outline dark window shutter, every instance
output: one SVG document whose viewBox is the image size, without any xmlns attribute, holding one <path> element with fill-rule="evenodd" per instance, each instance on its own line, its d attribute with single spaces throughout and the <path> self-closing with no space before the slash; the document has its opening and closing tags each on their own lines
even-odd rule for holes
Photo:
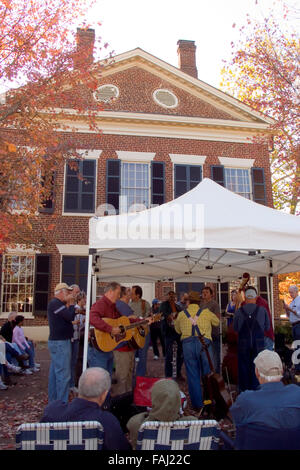
<svg viewBox="0 0 300 470">
<path fill-rule="evenodd" d="M 163 204 L 165 201 L 165 162 L 152 161 L 151 164 L 151 203 L 157 205 Z"/>
<path fill-rule="evenodd" d="M 222 165 L 213 165 L 215 166 L 211 166 L 211 179 L 222 186 L 226 187 L 225 186 L 225 181 L 224 166 Z"/>
<path fill-rule="evenodd" d="M 55 202 L 55 188 L 56 172 L 52 172 L 50 185 L 51 183 L 51 190 L 50 197 L 42 201 L 41 205 L 43 206 L 39 207 L 39 212 L 44 213 L 52 213 L 54 212 Z M 41 185 L 44 186 L 45 182 L 45 177 L 41 177 Z"/>
<path fill-rule="evenodd" d="M 80 256 L 62 256 L 62 278 L 61 280 L 69 285 L 75 284 L 79 285 L 80 289 L 86 292 L 87 288 L 88 261 L 88 257 Z"/>
<path fill-rule="evenodd" d="M 258 203 L 266 205 L 266 194 L 265 179 L 264 168 L 256 168 L 252 167 L 251 170 L 252 181 L 253 201 L 254 201 Z"/>
<path fill-rule="evenodd" d="M 35 316 L 47 316 L 47 308 L 49 296 L 50 284 L 51 255 L 44 254 L 40 254 L 36 256 L 35 281 L 34 302 L 34 312 Z"/>
<path fill-rule="evenodd" d="M 119 200 L 121 188 L 121 169 L 120 160 L 116 159 L 110 159 L 106 161 L 106 203 L 112 205 L 115 209 L 116 213 L 119 213 Z"/>
<path fill-rule="evenodd" d="M 71 168 L 68 163 L 66 168 L 65 191 L 65 200 L 64 211 L 67 212 L 90 213 L 94 213 L 95 209 L 95 190 L 96 168 L 96 160 L 77 160 L 73 162 L 78 164 L 78 169 L 75 170 Z"/>
<path fill-rule="evenodd" d="M 174 167 L 174 186 L 175 184 L 174 197 L 176 198 L 184 194 L 192 189 L 199 184 L 202 179 L 202 167 L 198 165 L 188 165 L 176 164 Z"/>
</svg>

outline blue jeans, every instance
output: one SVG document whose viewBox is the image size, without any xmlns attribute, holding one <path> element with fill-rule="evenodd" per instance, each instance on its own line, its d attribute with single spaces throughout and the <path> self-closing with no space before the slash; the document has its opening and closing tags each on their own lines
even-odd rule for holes
<svg viewBox="0 0 300 470">
<path fill-rule="evenodd" d="M 202 376 L 208 374 L 210 371 L 208 360 L 204 349 L 197 336 L 192 336 L 182 341 L 183 353 L 184 361 L 187 374 L 189 394 L 193 407 L 198 408 L 203 407 L 202 382 Z M 205 342 L 211 352 L 211 342 L 205 338 Z"/>
<path fill-rule="evenodd" d="M 110 376 L 112 375 L 113 367 L 113 352 L 106 352 L 100 351 L 96 349 L 89 345 L 88 350 L 88 363 L 89 367 L 100 367 L 104 369 L 109 372 Z"/>
<path fill-rule="evenodd" d="M 139 361 L 136 370 L 136 376 L 140 376 L 142 377 L 146 376 L 147 368 L 147 357 L 150 341 L 150 333 L 146 335 L 145 341 L 145 345 L 144 347 L 137 350 L 136 355 L 139 359 Z"/>
<path fill-rule="evenodd" d="M 71 342 L 71 373 L 70 388 L 75 387 L 75 377 L 77 361 L 79 348 L 79 340 L 75 340 Z"/>
<path fill-rule="evenodd" d="M 34 346 L 32 342 L 33 341 L 27 341 L 30 347 L 28 349 L 26 346 L 25 350 L 25 354 L 26 352 L 29 356 L 29 360 L 28 358 L 29 363 L 29 367 L 32 368 L 35 366 L 35 355 Z"/>
<path fill-rule="evenodd" d="M 48 348 L 50 353 L 51 359 L 48 388 L 48 399 L 49 403 L 56 400 L 60 400 L 66 403 L 68 402 L 70 381 L 71 377 L 71 340 L 48 340 Z"/>
</svg>

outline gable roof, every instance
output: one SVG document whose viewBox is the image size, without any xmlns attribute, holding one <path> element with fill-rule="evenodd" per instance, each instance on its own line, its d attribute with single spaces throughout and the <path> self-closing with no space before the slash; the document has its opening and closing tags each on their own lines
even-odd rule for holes
<svg viewBox="0 0 300 470">
<path fill-rule="evenodd" d="M 140 67 L 153 73 L 162 76 L 169 81 L 173 82 L 174 85 L 183 89 L 193 94 L 199 98 L 231 115 L 233 120 L 237 120 L 259 124 L 265 124 L 267 129 L 270 125 L 274 123 L 273 119 L 255 110 L 228 94 L 198 79 L 193 77 L 179 69 L 156 57 L 140 48 L 137 48 L 115 56 L 110 63 L 105 60 L 99 63 L 103 66 L 102 77 L 104 78 L 117 72 L 136 66 Z"/>
</svg>

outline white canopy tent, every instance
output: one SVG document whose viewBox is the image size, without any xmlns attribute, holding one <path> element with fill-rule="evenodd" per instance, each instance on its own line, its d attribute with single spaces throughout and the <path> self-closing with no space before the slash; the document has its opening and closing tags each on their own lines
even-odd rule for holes
<svg viewBox="0 0 300 470">
<path fill-rule="evenodd" d="M 273 209 L 251 201 L 228 190 L 209 179 L 204 179 L 198 186 L 180 197 L 160 206 L 140 212 L 102 217 L 94 217 L 90 219 L 89 237 L 89 259 L 87 303 L 84 360 L 84 369 L 87 361 L 87 339 L 89 323 L 89 310 L 91 290 L 91 278 L 97 266 L 97 277 L 100 281 L 147 282 L 170 281 L 179 282 L 226 282 L 240 277 L 245 271 L 254 276 L 268 276 L 268 288 L 271 299 L 273 287 L 272 278 L 275 274 L 300 271 L 300 218 Z"/>
</svg>

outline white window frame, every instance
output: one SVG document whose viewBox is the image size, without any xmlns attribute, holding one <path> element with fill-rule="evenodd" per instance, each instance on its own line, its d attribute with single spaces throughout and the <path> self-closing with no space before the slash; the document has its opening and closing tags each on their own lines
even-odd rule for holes
<svg viewBox="0 0 300 470">
<path fill-rule="evenodd" d="M 2 309 L 4 293 L 4 276 L 5 258 L 8 257 L 14 257 L 14 256 L 18 257 L 31 256 L 33 259 L 33 271 L 32 294 L 32 305 L 34 308 L 35 285 L 36 263 L 36 259 L 35 252 L 27 251 L 22 252 L 9 252 L 3 255 L 2 264 L 1 290 L 1 297 L 0 301 L 1 309 L 0 318 L 7 318 L 10 312 L 3 311 Z M 33 313 L 33 309 L 32 312 L 17 312 L 26 319 L 30 319 L 34 318 Z M 18 286 L 23 284 L 27 285 L 27 283 L 21 283 L 17 283 Z"/>
<path fill-rule="evenodd" d="M 231 167 L 224 167 L 224 182 L 225 188 L 231 191 L 226 185 L 226 176 L 225 174 L 226 170 L 244 170 L 248 171 L 249 181 L 249 187 L 250 191 L 249 196 L 250 194 L 249 200 L 253 200 L 252 182 L 251 173 L 251 169 L 249 168 Z M 237 193 L 239 192 L 233 191 L 232 191 L 233 193 L 241 196 L 246 198 L 247 199 L 244 195 Z"/>
<path fill-rule="evenodd" d="M 147 165 L 148 167 L 148 193 L 149 209 L 151 206 L 151 162 L 149 161 L 129 161 L 125 159 L 121 161 L 121 172 L 120 179 L 121 177 L 120 190 L 120 196 L 121 200 L 120 209 L 120 214 L 123 213 L 127 213 L 122 206 L 122 199 L 124 195 L 122 193 L 122 180 L 123 168 L 123 164 L 138 164 Z"/>
<path fill-rule="evenodd" d="M 87 150 L 79 150 L 78 153 L 82 155 L 83 159 L 90 160 L 96 160 L 95 171 L 95 193 L 94 197 L 95 197 L 94 203 L 95 211 L 87 213 L 75 212 L 65 212 L 65 197 L 66 181 L 67 161 L 64 165 L 63 186 L 62 209 L 62 216 L 77 217 L 91 217 L 96 214 L 97 204 L 97 193 L 98 181 L 97 177 L 98 173 L 98 160 L 101 156 L 102 150 L 93 151 Z M 76 160 L 79 158 L 75 156 L 70 158 Z"/>
</svg>

